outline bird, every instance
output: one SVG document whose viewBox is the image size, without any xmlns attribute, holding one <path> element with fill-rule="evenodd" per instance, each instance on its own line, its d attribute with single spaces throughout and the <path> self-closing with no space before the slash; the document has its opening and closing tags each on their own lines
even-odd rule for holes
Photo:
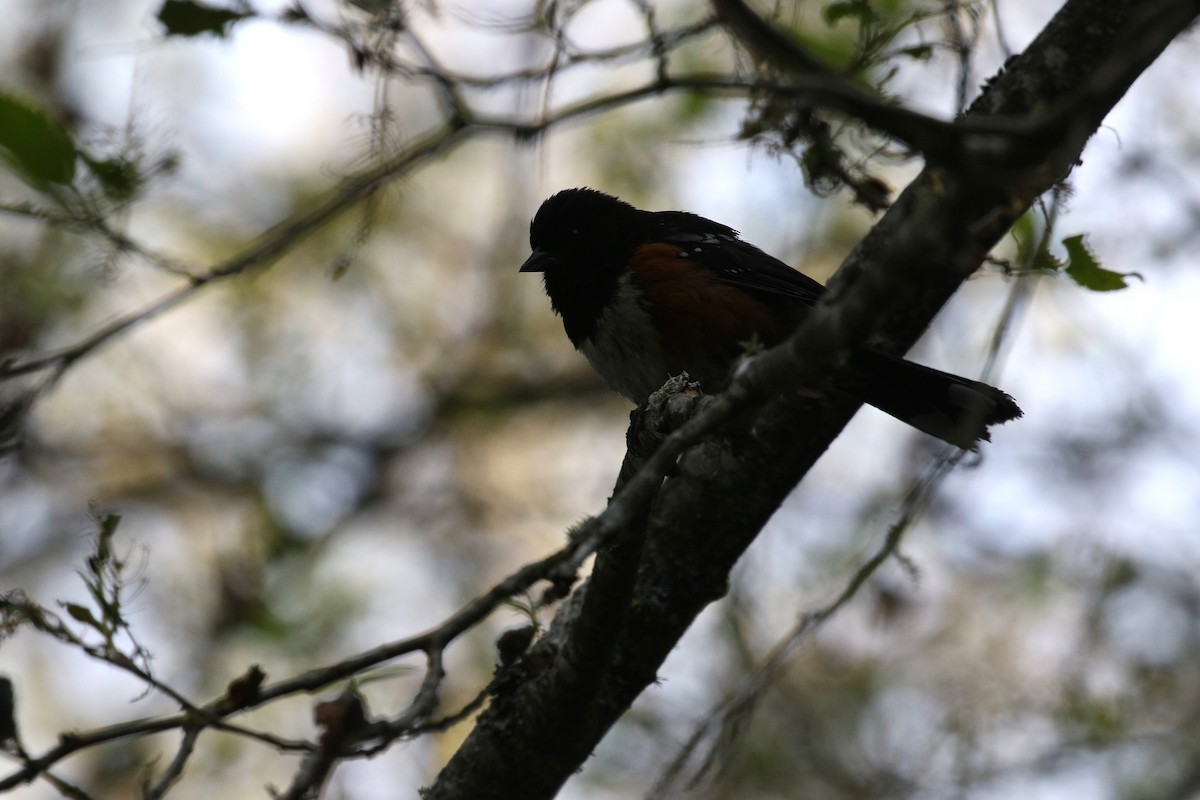
<svg viewBox="0 0 1200 800">
<path fill-rule="evenodd" d="M 560 190 L 542 203 L 529 225 L 531 254 L 519 269 L 524 273 L 540 273 L 554 313 L 560 316 L 568 338 L 609 388 L 639 406 L 670 377 L 685 374 L 706 393 L 717 393 L 727 385 L 751 342 L 769 346 L 786 339 L 826 290 L 822 284 L 744 240 L 730 227 L 685 211 L 646 211 L 591 187 Z M 874 407 L 919 430 L 965 450 L 976 450 L 979 441 L 990 441 L 988 427 L 1021 417 L 1023 412 L 1008 394 L 984 383 L 933 369 L 863 345 L 854 349 L 832 390 Z"/>
</svg>

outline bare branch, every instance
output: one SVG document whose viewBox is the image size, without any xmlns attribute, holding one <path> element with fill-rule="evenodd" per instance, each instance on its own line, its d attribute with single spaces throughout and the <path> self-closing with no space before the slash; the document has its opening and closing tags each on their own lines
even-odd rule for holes
<svg viewBox="0 0 1200 800">
<path fill-rule="evenodd" d="M 19 786 L 46 772 L 53 764 L 81 750 L 125 738 L 189 727 L 216 727 L 255 738 L 283 749 L 310 750 L 306 745 L 252 731 L 223 722 L 226 717 L 295 694 L 314 692 L 335 682 L 352 677 L 373 666 L 409 653 L 424 651 L 428 654 L 429 664 L 425 679 L 406 713 L 397 720 L 382 726 L 379 732 L 397 736 L 418 729 L 436 708 L 438 686 L 442 676 L 441 653 L 445 646 L 478 623 L 511 597 L 523 593 L 540 581 L 571 581 L 581 562 L 600 544 L 598 529 L 576 534 L 566 546 L 544 558 L 526 565 L 448 618 L 440 625 L 422 634 L 386 644 L 336 663 L 312 670 L 255 691 L 250 696 L 233 698 L 227 695 L 202 706 L 194 706 L 172 691 L 168 692 L 189 707 L 188 712 L 159 718 L 130 721 L 84 732 L 63 735 L 57 745 L 38 757 L 22 757 L 22 767 L 0 781 L 0 792 Z M 156 688 L 163 686 L 154 680 Z"/>
<path fill-rule="evenodd" d="M 182 775 L 185 767 L 194 750 L 197 741 L 203 729 L 199 726 L 184 726 L 181 740 L 175 756 L 163 774 L 153 786 L 147 788 L 143 795 L 143 800 L 160 800 L 179 779 Z"/>
</svg>

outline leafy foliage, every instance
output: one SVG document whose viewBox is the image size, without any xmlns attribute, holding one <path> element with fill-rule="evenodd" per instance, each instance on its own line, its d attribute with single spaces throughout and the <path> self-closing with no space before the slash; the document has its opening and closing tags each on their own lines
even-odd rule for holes
<svg viewBox="0 0 1200 800">
<path fill-rule="evenodd" d="M 27 98 L 5 91 L 0 91 L 0 152 L 25 180 L 37 188 L 70 184 L 75 175 L 78 152 L 72 137 L 59 119 Z"/>
<path fill-rule="evenodd" d="M 1068 253 L 1064 272 L 1080 286 L 1093 291 L 1104 292 L 1120 290 L 1128 287 L 1128 278 L 1143 279 L 1138 272 L 1123 273 L 1105 269 L 1099 262 L 1093 251 L 1089 248 L 1083 235 L 1079 234 L 1062 239 L 1062 243 Z"/>
<path fill-rule="evenodd" d="M 90 604 L 61 601 L 59 605 L 79 627 L 72 627 L 55 613 L 31 600 L 20 592 L 12 592 L 0 599 L 0 629 L 9 633 L 24 625 L 29 625 L 94 657 L 148 678 L 150 655 L 136 640 L 127 618 L 127 600 L 140 589 L 141 566 L 131 568 L 127 558 L 119 557 L 112 546 L 121 518 L 114 514 L 99 514 L 95 520 L 97 530 L 94 541 L 94 550 L 87 560 L 85 569 L 79 572 L 91 600 Z"/>
</svg>

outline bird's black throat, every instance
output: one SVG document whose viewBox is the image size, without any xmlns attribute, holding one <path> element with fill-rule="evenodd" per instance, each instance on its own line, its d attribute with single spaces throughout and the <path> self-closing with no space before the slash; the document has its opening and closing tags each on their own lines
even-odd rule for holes
<svg viewBox="0 0 1200 800">
<path fill-rule="evenodd" d="M 620 274 L 618 269 L 594 265 L 584 265 L 576 263 L 560 263 L 546 270 L 543 275 L 545 290 L 550 299 L 554 311 L 561 316 L 568 338 L 577 349 L 595 334 L 599 322 L 609 302 L 615 295 Z"/>
</svg>

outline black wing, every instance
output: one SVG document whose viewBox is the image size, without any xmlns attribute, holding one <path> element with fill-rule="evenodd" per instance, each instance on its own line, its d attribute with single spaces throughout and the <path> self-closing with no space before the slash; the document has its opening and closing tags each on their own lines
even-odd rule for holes
<svg viewBox="0 0 1200 800">
<path fill-rule="evenodd" d="M 781 299 L 796 301 L 805 306 L 813 306 L 824 290 L 823 285 L 749 243 L 740 239 L 736 230 L 693 214 L 673 211 L 654 213 L 655 220 L 660 230 L 654 239 L 677 245 L 699 264 L 715 272 L 721 281 L 777 302 Z"/>
</svg>

